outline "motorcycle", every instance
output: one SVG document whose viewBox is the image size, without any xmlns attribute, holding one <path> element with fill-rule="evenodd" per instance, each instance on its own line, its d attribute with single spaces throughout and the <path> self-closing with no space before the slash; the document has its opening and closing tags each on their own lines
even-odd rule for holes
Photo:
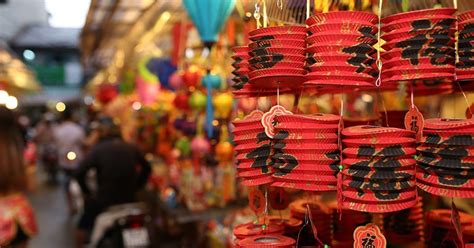
<svg viewBox="0 0 474 248">
<path fill-rule="evenodd" d="M 151 232 L 152 234 L 152 219 L 148 212 L 144 203 L 132 203 L 128 204 L 124 204 L 111 207 L 97 217 L 91 237 L 91 242 L 92 247 L 103 248 L 117 248 L 121 247 L 128 248 L 137 248 L 154 247 Z"/>
</svg>

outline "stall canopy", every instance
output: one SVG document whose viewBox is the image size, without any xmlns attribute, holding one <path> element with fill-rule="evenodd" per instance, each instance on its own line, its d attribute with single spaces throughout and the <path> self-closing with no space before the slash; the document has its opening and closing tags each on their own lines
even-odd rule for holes
<svg viewBox="0 0 474 248">
<path fill-rule="evenodd" d="M 15 93 L 19 93 L 39 91 L 41 87 L 39 83 L 36 79 L 34 73 L 28 69 L 26 65 L 10 51 L 6 44 L 0 41 L 0 88 L 5 88 Z"/>
</svg>

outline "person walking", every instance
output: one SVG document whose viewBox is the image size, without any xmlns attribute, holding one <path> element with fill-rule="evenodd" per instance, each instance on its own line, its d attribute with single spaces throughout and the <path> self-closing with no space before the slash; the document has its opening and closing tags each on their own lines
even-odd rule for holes
<svg viewBox="0 0 474 248">
<path fill-rule="evenodd" d="M 36 221 L 33 210 L 24 193 L 28 187 L 28 180 L 26 172 L 26 166 L 23 160 L 23 150 L 24 144 L 20 129 L 13 112 L 4 107 L 0 107 L 0 208 L 0 247 L 5 248 L 23 248 L 27 247 L 28 241 L 31 237 L 37 234 L 38 230 Z"/>
<path fill-rule="evenodd" d="M 58 162 L 65 175 L 65 190 L 68 207 L 71 215 L 75 213 L 77 209 L 74 203 L 72 194 L 70 190 L 70 181 L 74 173 L 83 157 L 83 144 L 85 137 L 85 133 L 82 127 L 73 120 L 72 112 L 67 109 L 63 112 L 62 121 L 59 125 L 55 127 L 54 134 L 58 151 Z"/>
</svg>

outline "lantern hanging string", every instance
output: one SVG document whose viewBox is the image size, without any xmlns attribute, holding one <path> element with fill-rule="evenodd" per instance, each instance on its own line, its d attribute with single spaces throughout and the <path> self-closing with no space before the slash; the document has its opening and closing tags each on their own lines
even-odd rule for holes
<svg viewBox="0 0 474 248">
<path fill-rule="evenodd" d="M 260 17 L 261 17 L 260 12 L 260 8 L 258 0 L 255 4 L 255 10 L 253 16 L 254 17 L 256 21 L 257 29 L 261 28 Z"/>
<path fill-rule="evenodd" d="M 456 80 L 456 84 L 457 84 L 460 90 L 460 91 L 462 94 L 467 106 L 467 108 L 471 116 L 473 116 L 473 114 L 471 108 L 469 104 L 469 100 L 468 100 L 467 96 L 463 90 L 459 82 L 459 81 Z"/>
<path fill-rule="evenodd" d="M 375 83 L 376 87 L 380 87 L 381 85 L 381 74 L 382 70 L 381 53 L 381 28 L 381 24 L 382 8 L 383 0 L 379 0 L 378 7 L 378 32 L 377 37 L 378 41 L 377 56 L 376 64 L 378 69 L 378 76 Z"/>
<path fill-rule="evenodd" d="M 263 26 L 265 29 L 268 25 L 268 18 L 266 4 L 266 0 L 263 0 Z"/>
<path fill-rule="evenodd" d="M 310 16 L 310 9 L 311 5 L 310 7 L 310 1 L 312 0 L 307 0 L 306 3 L 306 18 L 307 20 Z"/>
<path fill-rule="evenodd" d="M 456 25 L 455 42 L 455 57 L 456 65 L 459 61 L 459 54 L 458 50 L 459 40 L 459 25 L 457 21 L 456 20 Z M 457 0 L 453 0 L 453 5 L 456 10 L 457 8 Z M 455 79 L 457 82 L 457 74 L 455 74 Z"/>
<path fill-rule="evenodd" d="M 296 246 L 294 247 L 299 247 L 299 243 L 300 237 L 302 232 L 308 224 L 309 223 L 308 218 L 308 212 L 306 212 L 304 219 L 304 223 L 301 227 L 298 233 L 296 241 Z"/>
<path fill-rule="evenodd" d="M 277 105 L 280 105 L 280 96 L 279 85 L 277 88 Z"/>
<path fill-rule="evenodd" d="M 283 0 L 277 0 L 277 7 L 281 10 L 283 10 Z"/>
<path fill-rule="evenodd" d="M 410 94 L 411 108 L 415 108 L 414 99 L 414 94 L 413 83 L 410 83 L 410 89 L 411 93 Z"/>
</svg>

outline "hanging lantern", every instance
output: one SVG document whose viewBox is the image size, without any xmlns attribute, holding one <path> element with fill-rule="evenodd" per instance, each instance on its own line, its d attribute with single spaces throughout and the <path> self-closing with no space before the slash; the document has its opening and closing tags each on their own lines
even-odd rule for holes
<svg viewBox="0 0 474 248">
<path fill-rule="evenodd" d="M 273 175 L 274 182 L 271 186 L 285 187 L 313 191 L 332 191 L 336 190 L 338 167 L 339 163 L 338 142 L 337 136 L 340 117 L 335 115 L 318 114 L 316 115 L 285 115 L 275 116 L 275 125 L 273 165 L 275 172 Z"/>
<path fill-rule="evenodd" d="M 474 164 L 474 121 L 471 119 L 467 120 L 449 119 L 429 119 L 425 121 L 422 143 L 417 149 L 420 155 L 417 158 L 417 183 L 418 187 L 432 194 L 449 197 L 455 197 L 470 198 L 474 197 L 474 174 L 472 171 Z"/>
<path fill-rule="evenodd" d="M 271 27 L 254 30 L 249 33 L 250 37 L 253 42 L 249 44 L 249 52 L 250 56 L 249 61 L 249 83 L 258 88 L 296 88 L 300 87 L 304 80 L 305 69 L 304 68 L 306 28 L 303 26 L 280 26 L 278 27 Z M 281 34 L 288 35 L 279 39 Z"/>
<path fill-rule="evenodd" d="M 178 92 L 180 93 L 177 93 L 174 100 L 173 101 L 173 105 L 178 109 L 184 111 L 189 110 L 190 105 L 189 104 L 189 97 L 187 93 L 183 92 Z"/>
<path fill-rule="evenodd" d="M 202 155 L 209 153 L 211 147 L 209 141 L 203 136 L 198 134 L 191 142 L 191 152 L 192 150 L 193 154 Z"/>
<path fill-rule="evenodd" d="M 458 21 L 458 45 L 457 50 L 459 61 L 456 65 L 456 79 L 462 82 L 467 81 L 466 83 L 470 83 L 470 88 L 468 89 L 464 86 L 461 88 L 465 91 L 469 90 L 473 91 L 474 85 L 472 82 L 474 79 L 474 47 L 472 31 L 474 27 L 474 11 L 472 10 L 459 14 L 457 19 Z"/>
<path fill-rule="evenodd" d="M 235 6 L 235 0 L 184 0 L 183 3 L 186 10 L 188 14 L 192 20 L 198 31 L 201 39 L 205 46 L 209 48 L 217 41 L 218 35 Z"/>
<path fill-rule="evenodd" d="M 441 93 L 449 93 L 452 87 L 452 83 L 455 78 L 455 44 L 456 20 L 453 15 L 457 9 L 451 8 L 439 8 L 437 9 L 426 9 L 401 13 L 385 17 L 381 20 L 383 24 L 382 29 L 383 33 L 380 38 L 387 42 L 381 47 L 387 51 L 381 54 L 383 68 L 381 76 L 383 82 L 391 83 L 395 83 L 399 81 L 433 80 L 437 80 L 436 84 L 430 85 L 424 85 L 418 82 L 414 88 L 414 92 L 418 95 L 431 95 Z M 416 88 L 424 87 L 420 89 Z"/>
<path fill-rule="evenodd" d="M 242 179 L 242 185 L 249 186 L 268 184 L 272 182 L 271 174 L 273 171 L 269 164 L 271 160 L 272 146 L 272 140 L 265 134 L 265 130 L 261 121 L 264 114 L 260 111 L 255 111 L 248 115 L 245 119 L 233 121 L 235 128 L 233 131 L 235 146 L 238 176 Z"/>
<path fill-rule="evenodd" d="M 182 74 L 176 71 L 170 76 L 169 81 L 169 86 L 175 90 L 177 90 L 183 87 L 184 83 L 183 79 Z"/>
<path fill-rule="evenodd" d="M 206 95 L 204 95 L 201 91 L 197 90 L 193 92 L 189 98 L 189 105 L 192 109 L 196 111 L 203 111 L 206 105 L 206 99 L 207 101 Z"/>
<path fill-rule="evenodd" d="M 220 93 L 213 99 L 213 103 L 216 114 L 216 117 L 219 118 L 227 119 L 230 115 L 232 111 L 233 103 L 233 99 L 231 94 L 229 93 Z"/>
<path fill-rule="evenodd" d="M 100 103 L 105 104 L 106 104 L 113 100 L 118 94 L 117 87 L 114 85 L 110 84 L 106 83 L 108 84 L 102 84 L 100 85 L 96 94 L 96 98 Z"/>
<path fill-rule="evenodd" d="M 216 145 L 215 149 L 216 159 L 221 162 L 227 162 L 232 160 L 233 156 L 233 148 L 232 144 L 228 141 L 221 141 Z"/>
<path fill-rule="evenodd" d="M 376 25 L 378 20 L 378 16 L 369 12 L 353 11 L 339 11 L 337 12 L 318 13 L 305 21 L 308 26 L 308 30 L 311 34 L 306 40 L 309 45 L 306 49 L 310 71 L 306 76 L 308 81 L 304 84 L 318 89 L 322 87 L 325 93 L 336 93 L 348 88 L 367 88 L 374 87 L 378 72 L 375 66 L 375 58 L 372 56 L 377 52 L 373 45 L 378 42 L 375 36 L 378 30 Z"/>
<path fill-rule="evenodd" d="M 373 213 L 381 213 L 398 211 L 415 206 L 418 201 L 415 183 L 415 167 L 416 161 L 412 158 L 416 154 L 415 143 L 415 133 L 404 129 L 373 126 L 356 126 L 347 128 L 342 131 L 343 154 L 342 185 L 343 206 L 348 209 Z"/>
<path fill-rule="evenodd" d="M 193 68 L 191 68 L 187 70 L 182 74 L 182 78 L 185 85 L 189 88 L 196 88 L 199 82 L 200 77 L 200 73 L 197 69 Z"/>
</svg>

